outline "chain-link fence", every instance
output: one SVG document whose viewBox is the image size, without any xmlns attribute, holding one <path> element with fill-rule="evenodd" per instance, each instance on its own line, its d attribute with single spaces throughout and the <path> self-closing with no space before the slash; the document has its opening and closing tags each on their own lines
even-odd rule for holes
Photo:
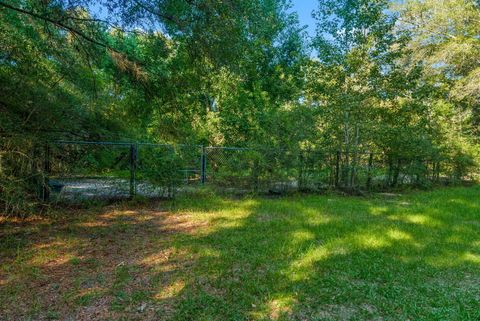
<svg viewBox="0 0 480 321">
<path fill-rule="evenodd" d="M 226 193 L 266 193 L 281 194 L 293 191 L 309 191 L 316 192 L 329 189 L 338 189 L 352 191 L 375 191 L 407 186 L 421 186 L 438 183 L 446 183 L 467 179 L 468 168 L 461 168 L 453 161 L 447 158 L 425 159 L 417 157 L 403 158 L 381 153 L 353 151 L 349 152 L 322 150 L 296 150 L 261 148 L 209 147 L 194 145 L 169 145 L 137 143 L 91 142 L 55 142 L 46 149 L 45 166 L 47 173 L 46 195 L 53 199 L 125 198 L 137 195 L 152 198 L 172 197 L 177 193 L 186 192 L 199 186 L 206 185 Z"/>
<path fill-rule="evenodd" d="M 134 171 L 134 164 L 132 160 L 134 151 L 129 144 L 106 142 L 97 143 L 89 142 L 58 142 L 50 145 L 46 161 L 49 170 L 48 177 L 48 183 L 51 197 L 67 199 L 86 198 L 122 198 L 131 196 L 130 184 L 131 176 Z"/>
</svg>

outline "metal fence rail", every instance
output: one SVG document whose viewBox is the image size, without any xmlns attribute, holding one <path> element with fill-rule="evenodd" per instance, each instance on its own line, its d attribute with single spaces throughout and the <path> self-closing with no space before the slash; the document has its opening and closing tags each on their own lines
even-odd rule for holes
<svg viewBox="0 0 480 321">
<path fill-rule="evenodd" d="M 454 181 L 465 177 L 450 160 L 445 158 L 431 159 L 393 157 L 382 153 L 364 152 L 356 151 L 347 153 L 342 151 L 320 150 L 294 150 L 263 148 L 243 148 L 218 146 L 174 145 L 131 142 L 109 142 L 57 141 L 48 145 L 45 154 L 46 190 L 44 194 L 55 199 L 128 198 L 137 195 L 148 197 L 172 197 L 176 194 L 203 185 L 211 186 L 221 191 L 231 193 L 285 193 L 291 191 L 319 191 L 327 189 L 358 190 L 383 190 L 408 185 L 420 185 Z"/>
</svg>

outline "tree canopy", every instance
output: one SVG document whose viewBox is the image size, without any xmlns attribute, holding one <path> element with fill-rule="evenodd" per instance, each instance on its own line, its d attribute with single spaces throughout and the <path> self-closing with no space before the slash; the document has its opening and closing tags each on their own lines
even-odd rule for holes
<svg viewBox="0 0 480 321">
<path fill-rule="evenodd" d="M 316 36 L 308 37 L 289 0 L 51 0 L 0 0 L 0 132 L 3 150 L 28 151 L 36 142 L 61 139 L 90 140 L 138 140 L 167 143 L 192 143 L 210 145 L 261 146 L 301 150 L 308 147 L 343 151 L 376 150 L 392 157 L 451 157 L 471 163 L 477 155 L 480 130 L 480 3 L 474 0 L 409 0 L 400 2 L 385 0 L 318 0 L 318 8 L 313 14 L 317 22 Z"/>
</svg>

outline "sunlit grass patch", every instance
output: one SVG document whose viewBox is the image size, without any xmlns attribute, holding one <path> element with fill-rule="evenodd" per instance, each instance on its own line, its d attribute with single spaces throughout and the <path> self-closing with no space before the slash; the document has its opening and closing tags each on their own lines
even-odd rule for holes
<svg viewBox="0 0 480 321">
<path fill-rule="evenodd" d="M 333 195 L 324 196 L 300 195 L 276 199 L 253 198 L 241 199 L 222 198 L 208 192 L 170 202 L 151 204 L 122 204 L 93 211 L 83 210 L 72 218 L 68 212 L 47 221 L 37 220 L 34 226 L 24 222 L 4 222 L 1 232 L 0 309 L 8 319 L 48 318 L 101 320 L 110 319 L 141 320 L 387 320 L 480 320 L 480 234 L 479 187 L 446 189 L 392 197 L 351 198 Z"/>
</svg>

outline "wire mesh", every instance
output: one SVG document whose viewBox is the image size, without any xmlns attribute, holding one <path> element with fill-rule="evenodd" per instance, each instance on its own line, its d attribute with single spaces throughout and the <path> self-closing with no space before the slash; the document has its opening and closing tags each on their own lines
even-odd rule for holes
<svg viewBox="0 0 480 321">
<path fill-rule="evenodd" d="M 239 192 L 259 192 L 282 193 L 295 190 L 324 188 L 332 183 L 332 171 L 330 166 L 331 160 L 326 154 L 319 152 L 304 152 L 275 149 L 255 149 L 216 147 L 208 147 L 206 154 L 207 164 L 206 168 L 207 178 L 207 183 L 228 190 L 235 190 Z"/>
<path fill-rule="evenodd" d="M 147 197 L 173 197 L 180 187 L 190 185 L 194 185 L 200 183 L 201 171 L 201 160 L 202 152 L 201 147 L 181 145 L 176 146 L 170 145 L 142 144 L 138 144 L 137 155 L 137 162 L 135 186 L 135 194 Z"/>
<path fill-rule="evenodd" d="M 57 143 L 51 145 L 49 159 L 50 166 L 48 183 L 50 190 L 50 196 L 54 198 L 71 199 L 112 198 L 121 198 L 128 197 L 130 193 L 131 151 L 129 144 L 85 143 Z"/>
<path fill-rule="evenodd" d="M 297 150 L 262 148 L 208 147 L 193 145 L 169 145 L 137 143 L 81 142 L 58 142 L 51 145 L 48 154 L 48 189 L 53 197 L 66 199 L 87 198 L 124 198 L 138 195 L 151 198 L 171 197 L 202 185 L 208 185 L 225 192 L 240 193 L 269 193 L 280 194 L 296 191 L 311 191 L 316 192 L 334 188 L 353 191 L 369 190 L 376 191 L 409 186 L 422 186 L 438 183 L 447 183 L 464 178 L 466 170 L 447 158 L 423 159 L 419 157 L 402 158 L 387 154 L 361 151 Z"/>
</svg>

